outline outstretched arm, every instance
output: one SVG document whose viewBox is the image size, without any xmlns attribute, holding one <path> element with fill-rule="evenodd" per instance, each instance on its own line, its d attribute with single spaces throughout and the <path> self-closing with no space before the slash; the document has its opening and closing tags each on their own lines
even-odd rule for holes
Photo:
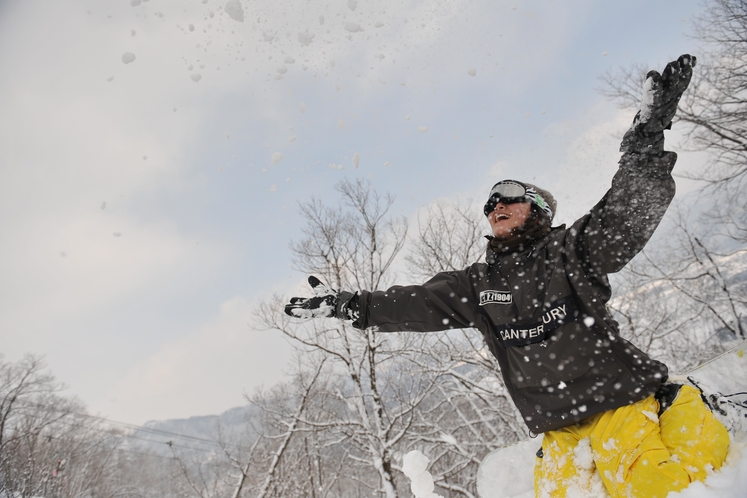
<svg viewBox="0 0 747 498">
<path fill-rule="evenodd" d="M 293 297 L 285 307 L 286 314 L 298 318 L 306 319 L 324 317 L 351 321 L 353 326 L 361 329 L 375 326 L 381 332 L 408 331 L 427 332 L 474 326 L 474 294 L 473 287 L 470 283 L 470 275 L 475 278 L 479 271 L 472 267 L 465 270 L 439 273 L 423 285 L 395 286 L 382 291 L 339 292 L 329 287 L 313 276 L 308 277 L 314 294 L 311 298 Z"/>
<path fill-rule="evenodd" d="M 427 332 L 473 327 L 475 323 L 475 293 L 472 280 L 478 278 L 480 270 L 474 265 L 464 270 L 439 273 L 421 285 L 395 286 L 386 290 L 373 292 L 361 291 L 357 301 L 360 317 L 352 324 L 359 328 L 367 328 L 375 325 L 379 331 L 386 332 L 404 331 Z"/>
</svg>

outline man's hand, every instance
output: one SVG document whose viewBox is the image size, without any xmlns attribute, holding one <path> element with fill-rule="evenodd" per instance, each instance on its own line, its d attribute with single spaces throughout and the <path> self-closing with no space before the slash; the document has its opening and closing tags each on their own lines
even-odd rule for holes
<svg viewBox="0 0 747 498">
<path fill-rule="evenodd" d="M 626 133 L 621 144 L 621 152 L 643 152 L 650 151 L 659 152 L 663 151 L 663 130 L 670 129 L 672 121 L 677 109 L 678 102 L 689 84 L 692 76 L 692 69 L 696 64 L 696 57 L 686 54 L 669 63 L 661 74 L 656 71 L 650 71 L 647 75 L 643 88 L 642 102 L 631 127 Z"/>
<path fill-rule="evenodd" d="M 317 278 L 313 276 L 309 276 L 308 281 L 313 290 L 314 296 L 310 298 L 293 297 L 285 307 L 285 313 L 291 316 L 299 318 L 335 317 L 345 319 L 350 318 L 344 313 L 347 303 L 354 294 L 347 292 L 343 293 L 343 299 L 341 303 L 341 294 L 323 283 Z"/>
</svg>

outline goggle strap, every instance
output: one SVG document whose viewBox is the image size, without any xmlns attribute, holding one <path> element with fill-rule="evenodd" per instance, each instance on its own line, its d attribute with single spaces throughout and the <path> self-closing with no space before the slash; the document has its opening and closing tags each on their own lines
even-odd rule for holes
<svg viewBox="0 0 747 498">
<path fill-rule="evenodd" d="M 541 195 L 531 188 L 527 188 L 526 197 L 528 197 L 530 201 L 536 205 L 547 214 L 552 218 L 553 214 L 552 210 Z"/>
</svg>

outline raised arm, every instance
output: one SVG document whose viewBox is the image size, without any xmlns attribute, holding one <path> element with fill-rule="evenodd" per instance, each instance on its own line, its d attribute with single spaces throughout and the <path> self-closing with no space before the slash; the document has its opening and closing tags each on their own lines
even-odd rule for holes
<svg viewBox="0 0 747 498">
<path fill-rule="evenodd" d="M 591 273 L 600 276 L 619 271 L 628 262 L 645 246 L 660 222 L 675 193 L 675 183 L 671 175 L 677 156 L 674 152 L 664 152 L 664 130 L 669 129 L 679 101 L 690 81 L 696 58 L 689 55 L 683 55 L 679 59 L 668 64 L 661 75 L 655 71 L 649 72 L 645 81 L 641 106 L 630 129 L 626 132 L 621 145 L 622 156 L 619 163 L 619 168 L 605 197 L 584 217 L 576 222 L 571 230 L 576 252 Z"/>
</svg>

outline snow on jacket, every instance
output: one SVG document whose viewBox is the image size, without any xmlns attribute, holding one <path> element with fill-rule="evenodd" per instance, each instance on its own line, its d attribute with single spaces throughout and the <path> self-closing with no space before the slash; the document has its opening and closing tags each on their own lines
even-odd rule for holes
<svg viewBox="0 0 747 498">
<path fill-rule="evenodd" d="M 425 332 L 474 327 L 482 333 L 486 343 L 499 362 L 506 386 L 530 431 L 540 433 L 574 424 L 596 414 L 641 400 L 654 393 L 667 376 L 667 366 L 652 359 L 619 335 L 618 326 L 605 307 L 612 293 L 607 275 L 618 271 L 644 247 L 658 225 L 676 192 L 671 172 L 676 160 L 676 153 L 665 152 L 660 154 L 627 153 L 623 155 L 609 191 L 593 209 L 570 227 L 556 227 L 549 234 L 518 252 L 497 254 L 488 248 L 486 263 L 475 263 L 463 270 L 440 273 L 422 285 L 395 286 L 383 291 L 361 291 L 358 301 L 360 315 L 354 326 L 361 328 L 373 327 L 382 332 L 407 331 Z"/>
</svg>

